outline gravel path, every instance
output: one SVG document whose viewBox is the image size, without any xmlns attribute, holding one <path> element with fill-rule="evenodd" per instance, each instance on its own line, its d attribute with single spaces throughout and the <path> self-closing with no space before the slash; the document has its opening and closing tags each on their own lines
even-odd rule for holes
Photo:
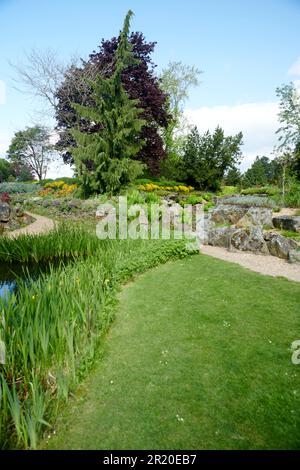
<svg viewBox="0 0 300 470">
<path fill-rule="evenodd" d="M 54 226 L 54 221 L 46 217 L 38 215 L 29 212 L 25 212 L 29 215 L 35 219 L 35 221 L 24 228 L 18 229 L 8 233 L 9 234 L 5 235 L 11 238 L 15 238 L 21 235 L 32 235 L 46 233 L 53 229 L 55 225 Z"/>
<path fill-rule="evenodd" d="M 291 264 L 286 261 L 276 257 L 272 256 L 257 255 L 252 253 L 240 252 L 231 252 L 223 248 L 205 245 L 201 247 L 201 253 L 221 259 L 225 261 L 233 262 L 251 270 L 266 275 L 275 276 L 281 276 L 293 281 L 300 282 L 300 264 Z"/>
<path fill-rule="evenodd" d="M 278 212 L 273 212 L 273 217 L 284 216 L 294 216 L 298 210 L 299 209 L 291 208 L 283 208 Z"/>
</svg>

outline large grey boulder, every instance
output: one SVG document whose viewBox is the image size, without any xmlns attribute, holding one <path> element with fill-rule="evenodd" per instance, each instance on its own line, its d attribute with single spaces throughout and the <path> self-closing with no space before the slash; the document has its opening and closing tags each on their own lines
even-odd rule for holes
<svg viewBox="0 0 300 470">
<path fill-rule="evenodd" d="M 211 222 L 218 224 L 235 224 L 245 215 L 249 208 L 236 205 L 230 205 L 222 204 L 215 207 L 210 213 L 209 217 Z"/>
<path fill-rule="evenodd" d="M 273 217 L 272 221 L 275 228 L 284 229 L 282 230 L 296 231 L 300 232 L 300 216 L 276 216 L 278 217 Z"/>
<path fill-rule="evenodd" d="M 265 207 L 250 207 L 247 211 L 243 217 L 237 222 L 237 226 L 242 227 L 248 227 L 252 226 L 261 227 L 266 227 L 270 228 L 273 227 L 272 218 L 272 209 Z"/>
<path fill-rule="evenodd" d="M 237 230 L 233 227 L 221 227 L 217 228 L 208 229 L 206 239 L 208 244 L 212 246 L 214 246 L 228 248 L 230 247 L 230 242 L 232 234 Z"/>
<path fill-rule="evenodd" d="M 239 228 L 235 230 L 231 237 L 231 244 L 230 248 L 235 250 L 246 251 L 263 254 L 269 254 L 268 247 L 264 239 L 263 233 L 261 229 L 256 227 L 252 227 L 250 228 L 244 228 L 246 229 Z"/>
<path fill-rule="evenodd" d="M 10 214 L 11 212 L 9 204 L 4 202 L 0 202 L 0 222 L 9 222 L 10 218 Z"/>
<path fill-rule="evenodd" d="M 270 228 L 273 227 L 272 218 L 272 212 L 271 208 L 263 207 L 246 207 L 238 205 L 226 204 L 222 204 L 215 207 L 210 213 L 209 217 L 210 221 L 216 224 L 227 224 L 236 225 L 239 227 L 251 227 L 249 226 L 261 227 L 266 226 Z"/>
<path fill-rule="evenodd" d="M 300 263 L 300 251 L 294 250 L 293 250 L 289 252 L 289 256 L 288 259 L 290 263 Z"/>
<path fill-rule="evenodd" d="M 287 238 L 277 233 L 269 232 L 264 234 L 264 238 L 266 241 L 269 251 L 271 255 L 276 256 L 283 259 L 288 259 L 290 251 L 297 250 L 298 246 L 297 242 L 293 239 Z"/>
</svg>

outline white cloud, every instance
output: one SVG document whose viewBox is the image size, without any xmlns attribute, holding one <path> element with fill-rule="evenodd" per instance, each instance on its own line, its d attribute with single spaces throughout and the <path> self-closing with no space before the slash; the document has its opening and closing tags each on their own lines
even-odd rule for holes
<svg viewBox="0 0 300 470">
<path fill-rule="evenodd" d="M 74 169 L 73 169 L 68 165 L 67 165 L 62 162 L 53 162 L 49 167 L 46 177 L 55 179 L 61 177 L 72 177 L 74 174 Z"/>
<path fill-rule="evenodd" d="M 288 71 L 288 75 L 291 75 L 300 76 L 300 57 L 297 58 L 297 59 L 292 65 Z"/>
<path fill-rule="evenodd" d="M 265 155 L 272 158 L 271 152 L 277 141 L 277 137 L 275 133 L 278 128 L 278 122 L 277 118 L 278 110 L 278 104 L 275 102 L 259 102 L 257 103 L 250 103 L 226 106 L 203 107 L 196 109 L 186 109 L 185 114 L 190 123 L 197 126 L 200 132 L 204 132 L 207 130 L 213 131 L 219 124 L 224 130 L 226 135 L 231 135 L 242 131 L 244 144 L 242 149 L 244 157 L 241 167 L 243 170 L 249 167 L 257 155 Z"/>
</svg>

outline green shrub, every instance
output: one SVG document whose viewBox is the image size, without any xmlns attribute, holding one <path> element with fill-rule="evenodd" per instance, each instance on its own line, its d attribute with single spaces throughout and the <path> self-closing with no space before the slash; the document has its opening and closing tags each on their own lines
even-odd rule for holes
<svg viewBox="0 0 300 470">
<path fill-rule="evenodd" d="M 128 206 L 130 206 L 136 204 L 144 204 L 145 202 L 145 197 L 141 192 L 136 189 L 132 189 L 126 193 Z"/>
<path fill-rule="evenodd" d="M 218 192 L 218 195 L 222 196 L 238 194 L 239 192 L 239 190 L 237 186 L 222 186 L 220 192 Z"/>
<path fill-rule="evenodd" d="M 39 184 L 26 183 L 16 182 L 2 182 L 4 183 L 0 183 L 0 193 L 6 192 L 10 194 L 15 193 L 33 193 L 37 192 L 40 188 Z"/>
<path fill-rule="evenodd" d="M 211 193 L 203 193 L 202 195 L 203 199 L 204 199 L 209 202 L 212 201 L 213 194 Z"/>
<path fill-rule="evenodd" d="M 220 203 L 225 204 L 229 204 L 240 205 L 246 207 L 266 207 L 274 209 L 275 205 L 276 205 L 274 201 L 268 198 L 264 197 L 256 196 L 258 197 L 252 196 L 237 196 L 235 197 L 231 197 L 225 198 L 220 200 Z"/>
<path fill-rule="evenodd" d="M 280 194 L 280 190 L 278 187 L 274 186 L 263 186 L 261 187 L 252 187 L 242 190 L 242 194 L 244 195 L 248 195 L 265 194 L 269 196 L 272 196 Z"/>
<path fill-rule="evenodd" d="M 193 205 L 200 204 L 203 202 L 203 198 L 201 196 L 193 195 L 189 195 L 185 201 L 184 202 L 185 204 L 189 204 Z"/>
<path fill-rule="evenodd" d="M 298 208 L 299 206 L 300 208 L 300 184 L 298 183 L 293 183 L 287 190 L 285 195 L 284 202 L 285 206 Z"/>
<path fill-rule="evenodd" d="M 161 203 L 161 199 L 159 195 L 153 192 L 148 192 L 145 197 L 145 202 L 151 204 L 159 204 Z"/>
<path fill-rule="evenodd" d="M 208 202 L 208 203 L 204 205 L 204 212 L 208 212 L 209 210 L 210 209 L 214 207 L 216 205 L 212 202 Z"/>
</svg>

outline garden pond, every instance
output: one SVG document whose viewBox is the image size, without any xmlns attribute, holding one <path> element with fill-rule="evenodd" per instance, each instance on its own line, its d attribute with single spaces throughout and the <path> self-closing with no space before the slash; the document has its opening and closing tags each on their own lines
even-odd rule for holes
<svg viewBox="0 0 300 470">
<path fill-rule="evenodd" d="M 17 291 L 18 281 L 22 281 L 29 282 L 38 278 L 42 274 L 49 272 L 51 268 L 58 267 L 61 262 L 53 262 L 47 263 L 43 262 L 39 263 L 33 263 L 29 264 L 25 263 L 6 263 L 0 262 L 0 299 L 6 297 L 13 292 Z"/>
</svg>

